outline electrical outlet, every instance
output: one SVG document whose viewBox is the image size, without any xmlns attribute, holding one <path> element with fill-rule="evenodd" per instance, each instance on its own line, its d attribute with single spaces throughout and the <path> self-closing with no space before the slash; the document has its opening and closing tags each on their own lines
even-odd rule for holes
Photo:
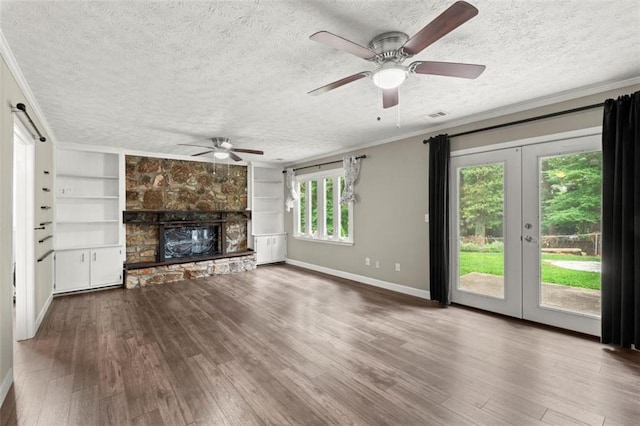
<svg viewBox="0 0 640 426">
<path fill-rule="evenodd" d="M 365 264 L 366 266 L 370 266 L 370 258 L 366 257 L 368 258 L 365 258 Z"/>
<path fill-rule="evenodd" d="M 395 263 L 395 271 L 398 272 L 400 271 L 400 265 L 399 263 Z"/>
<path fill-rule="evenodd" d="M 380 267 L 380 262 L 377 260 L 376 259 L 375 265 L 376 269 L 379 269 Z"/>
</svg>

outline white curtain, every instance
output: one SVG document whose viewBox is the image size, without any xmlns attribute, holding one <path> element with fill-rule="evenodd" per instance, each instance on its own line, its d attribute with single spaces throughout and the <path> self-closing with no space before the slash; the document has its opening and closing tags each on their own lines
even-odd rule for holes
<svg viewBox="0 0 640 426">
<path fill-rule="evenodd" d="M 295 173 L 291 167 L 286 170 L 286 183 L 288 190 L 287 198 L 285 202 L 286 210 L 289 211 L 294 207 L 295 203 L 298 199 L 298 194 L 296 190 Z"/>
<path fill-rule="evenodd" d="M 354 193 L 354 184 L 358 177 L 360 169 L 360 160 L 353 156 L 343 158 L 343 166 L 345 173 L 345 185 L 340 198 L 340 204 L 343 205 L 357 201 Z"/>
</svg>

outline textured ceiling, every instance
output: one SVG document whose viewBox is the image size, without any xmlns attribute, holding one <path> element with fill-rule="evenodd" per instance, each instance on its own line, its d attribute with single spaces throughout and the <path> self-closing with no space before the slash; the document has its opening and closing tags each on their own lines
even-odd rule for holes
<svg viewBox="0 0 640 426">
<path fill-rule="evenodd" d="M 309 40 L 308 35 L 324 29 L 365 45 L 379 33 L 398 29 L 411 36 L 454 2 L 437 0 L 423 1 L 255 1 L 169 1 L 1 1 L 0 28 L 58 141 L 120 147 L 161 153 L 192 154 L 200 150 L 176 145 L 201 141 L 212 136 L 228 136 L 236 147 L 265 150 L 265 157 L 244 155 L 245 159 L 289 162 L 401 136 L 481 112 L 595 84 L 614 82 L 640 76 L 640 3 L 636 0 L 511 1 L 501 0 L 471 0 L 480 14 L 416 56 L 413 60 L 432 60 L 486 64 L 487 70 L 476 80 L 412 75 L 400 88 L 400 107 L 382 111 L 380 91 L 367 78 L 319 96 L 308 96 L 307 91 L 354 73 L 375 68 L 373 64 Z M 451 115 L 434 121 L 427 114 L 442 109 Z M 399 112 L 401 128 L 396 126 Z"/>
</svg>

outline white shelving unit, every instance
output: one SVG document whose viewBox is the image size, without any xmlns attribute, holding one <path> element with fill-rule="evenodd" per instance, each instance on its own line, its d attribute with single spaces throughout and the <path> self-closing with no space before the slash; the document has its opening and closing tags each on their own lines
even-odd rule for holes
<svg viewBox="0 0 640 426">
<path fill-rule="evenodd" d="M 253 247 L 257 254 L 257 264 L 263 264 L 284 261 L 286 257 L 286 235 L 284 231 L 284 177 L 281 169 L 261 165 L 251 164 L 251 199 Z"/>
<path fill-rule="evenodd" d="M 57 147 L 56 152 L 55 229 L 56 266 L 55 292 L 58 293 L 113 285 L 122 283 L 122 258 L 123 248 L 122 215 L 124 192 L 122 179 L 123 173 L 123 156 L 119 153 Z"/>
</svg>

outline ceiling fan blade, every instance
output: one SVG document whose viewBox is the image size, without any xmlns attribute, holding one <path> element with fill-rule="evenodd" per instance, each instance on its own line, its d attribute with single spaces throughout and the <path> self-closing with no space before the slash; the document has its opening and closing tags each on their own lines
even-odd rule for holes
<svg viewBox="0 0 640 426">
<path fill-rule="evenodd" d="M 478 14 L 478 9 L 464 1 L 457 1 L 407 41 L 402 48 L 404 52 L 410 55 L 415 55 L 459 26 L 466 22 Z"/>
<path fill-rule="evenodd" d="M 207 151 L 202 152 L 195 154 L 191 155 L 193 156 L 199 156 L 213 152 L 215 151 L 213 150 L 209 150 Z"/>
<path fill-rule="evenodd" d="M 376 53 L 369 49 L 351 41 L 326 31 L 320 31 L 308 37 L 312 40 L 326 45 L 330 47 L 350 53 L 366 60 L 372 60 L 376 57 Z"/>
<path fill-rule="evenodd" d="M 203 145 L 187 144 L 179 144 L 177 145 L 184 146 L 190 146 L 194 147 L 207 148 L 209 149 L 214 148 L 210 145 L 208 146 Z"/>
<path fill-rule="evenodd" d="M 383 91 L 383 108 L 385 109 L 398 105 L 399 99 L 398 95 L 399 95 L 397 86 L 396 88 L 390 89 L 382 89 Z"/>
<path fill-rule="evenodd" d="M 342 86 L 368 76 L 370 75 L 370 72 L 364 71 L 366 72 L 361 72 L 344 78 L 308 92 L 309 95 L 318 95 L 324 93 Z"/>
<path fill-rule="evenodd" d="M 231 158 L 235 161 L 242 161 L 242 158 L 232 152 L 229 152 L 230 158 Z"/>
<path fill-rule="evenodd" d="M 231 148 L 230 151 L 237 152 L 247 153 L 251 154 L 262 155 L 264 154 L 264 152 L 260 150 L 256 150 L 237 148 Z"/>
<path fill-rule="evenodd" d="M 456 63 L 445 62 L 423 61 L 416 61 L 409 66 L 410 72 L 421 74 L 428 74 L 463 78 L 474 79 L 478 77 L 485 70 L 486 66 L 474 64 Z"/>
</svg>

